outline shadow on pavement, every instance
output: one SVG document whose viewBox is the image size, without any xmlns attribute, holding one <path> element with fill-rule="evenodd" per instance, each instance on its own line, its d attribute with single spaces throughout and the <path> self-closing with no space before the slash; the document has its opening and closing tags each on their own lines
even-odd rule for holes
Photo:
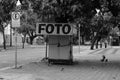
<svg viewBox="0 0 120 80">
<path fill-rule="evenodd" d="M 105 70 L 103 69 L 107 70 L 111 69 L 115 69 L 118 68 L 116 69 L 120 68 L 120 61 L 115 61 L 105 62 L 97 61 L 99 60 L 94 61 L 90 61 L 86 60 L 87 61 L 75 61 L 73 65 L 70 66 L 75 66 L 72 68 L 82 68 L 86 69 L 90 68 L 95 69 L 95 68 L 98 69 L 102 69 Z"/>
<path fill-rule="evenodd" d="M 60 67 L 64 67 L 66 69 L 101 69 L 105 70 L 103 69 L 107 70 L 114 69 L 112 70 L 120 68 L 120 61 L 114 61 L 102 62 L 99 60 L 94 60 L 96 61 L 90 60 L 80 60 L 76 61 L 73 61 L 75 62 L 71 65 L 67 64 L 53 64 L 47 65 L 47 63 L 41 62 L 37 62 L 38 65 L 43 66 L 44 66 L 44 69 L 46 65 L 46 68 L 51 67 L 51 68 Z"/>
</svg>

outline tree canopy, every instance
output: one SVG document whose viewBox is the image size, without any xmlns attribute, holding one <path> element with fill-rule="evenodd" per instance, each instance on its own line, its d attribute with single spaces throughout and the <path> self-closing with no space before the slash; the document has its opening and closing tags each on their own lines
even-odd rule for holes
<svg viewBox="0 0 120 80">
<path fill-rule="evenodd" d="M 111 28 L 112 27 L 114 27 L 118 25 L 120 20 L 120 0 L 20 0 L 20 1 L 22 5 L 21 7 L 21 11 L 23 11 L 27 13 L 27 19 L 25 18 L 21 20 L 23 20 L 21 28 L 21 31 L 26 34 L 31 35 L 35 34 L 35 27 L 36 22 L 49 22 L 66 23 L 72 23 L 81 24 L 81 28 L 80 26 L 81 32 L 81 36 L 83 35 L 87 36 L 89 33 L 89 37 L 90 36 L 94 34 L 94 32 L 96 32 L 102 35 L 104 34 L 108 35 Z M 11 15 L 10 17 L 11 12 L 15 10 L 16 4 L 16 0 L 1 0 L 0 3 L 0 24 L 2 24 L 3 22 L 10 21 L 11 19 Z M 95 10 L 97 9 L 101 10 L 100 11 L 98 16 L 96 16 L 97 11 Z M 3 27 L 0 27 L 0 31 L 2 28 Z M 109 26 L 112 24 L 114 26 Z M 31 11 L 31 12 L 28 11 L 32 10 Z M 33 35 L 35 36 L 37 35 Z"/>
</svg>

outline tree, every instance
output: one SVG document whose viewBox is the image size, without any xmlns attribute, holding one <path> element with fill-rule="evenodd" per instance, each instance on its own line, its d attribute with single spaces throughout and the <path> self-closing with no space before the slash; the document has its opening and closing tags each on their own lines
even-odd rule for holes
<svg viewBox="0 0 120 80">
<path fill-rule="evenodd" d="M 21 27 L 20 28 L 18 28 L 18 32 L 22 35 L 22 43 L 23 43 L 22 48 L 24 48 L 24 43 L 25 43 L 26 35 L 27 35 L 27 30 L 28 28 L 27 28 L 29 25 L 26 24 L 26 23 L 22 23 Z M 27 27 L 26 27 L 27 26 Z"/>
<path fill-rule="evenodd" d="M 111 21 L 110 21 L 112 17 L 112 14 L 109 12 L 106 13 L 105 12 L 103 16 L 101 13 L 99 15 L 95 15 L 92 20 L 92 24 L 90 25 L 94 26 L 93 29 L 93 34 L 94 36 L 92 40 L 91 49 L 94 49 L 94 45 L 96 42 L 96 48 L 98 48 L 98 43 L 100 40 L 108 37 L 112 28 L 113 27 L 109 25 L 111 25 Z M 96 32 L 96 35 L 94 35 L 94 32 Z"/>
<path fill-rule="evenodd" d="M 80 24 L 81 22 L 80 27 L 80 32 L 81 40 L 81 44 L 84 45 L 85 44 L 85 40 L 90 40 L 91 34 L 92 34 L 91 29 L 92 29 L 90 25 L 91 19 L 82 18 L 84 19 L 82 20 L 81 20 Z"/>
<path fill-rule="evenodd" d="M 91 49 L 95 48 L 94 47 L 94 44 L 100 40 L 104 33 L 106 33 L 106 36 L 109 32 L 109 26 L 106 27 L 107 24 L 109 24 L 110 21 L 111 23 L 111 19 L 105 20 L 104 17 L 105 14 L 111 12 L 113 16 L 111 17 L 115 17 L 114 21 L 113 22 L 114 25 L 118 24 L 119 21 L 116 19 L 116 15 L 117 17 L 119 13 L 119 7 L 120 7 L 118 3 L 120 2 L 120 0 L 37 0 L 34 2 L 31 0 L 33 9 L 34 12 L 38 14 L 38 15 L 41 20 L 41 22 L 47 22 L 44 19 L 44 18 L 49 19 L 54 21 L 52 22 L 63 23 L 74 23 L 78 24 L 80 23 L 82 27 L 81 28 L 82 35 L 81 36 L 85 35 L 86 36 L 84 32 L 83 31 L 90 33 L 91 35 L 95 32 L 91 30 L 94 30 L 95 28 L 96 36 L 93 37 L 92 42 Z M 97 24 L 93 25 L 87 24 L 89 22 L 93 19 L 96 13 L 96 9 L 99 9 L 101 12 L 101 16 L 97 17 L 97 21 L 93 21 Z M 89 29 L 88 31 L 84 31 L 87 29 Z M 106 23 L 107 21 L 108 23 Z M 47 18 L 46 17 L 47 15 Z M 94 29 L 91 29 L 92 28 Z"/>
<path fill-rule="evenodd" d="M 71 23 L 78 21 L 76 20 L 80 20 L 79 18 L 83 17 L 87 17 L 88 18 L 92 17 L 94 12 L 95 12 L 92 5 L 91 6 L 92 2 L 93 1 L 87 0 L 37 0 L 32 4 L 34 12 L 35 12 L 40 16 L 38 17 L 43 17 L 44 14 L 45 16 L 49 15 L 51 16 L 48 16 L 54 18 L 54 22 L 63 23 L 64 23 L 73 22 Z"/>
<path fill-rule="evenodd" d="M 22 23 L 20 28 L 19 29 L 19 33 L 22 33 L 24 37 L 23 42 L 27 34 L 29 36 L 30 40 L 30 44 L 33 44 L 33 41 L 36 36 L 37 38 L 36 31 L 35 33 L 36 29 L 37 15 L 31 11 L 29 10 L 24 13 L 23 14 L 21 20 L 22 18 L 21 22 L 22 20 L 21 24 Z"/>
<path fill-rule="evenodd" d="M 97 9 L 100 9 L 101 15 L 101 19 L 100 21 L 98 17 L 98 21 L 96 21 L 97 23 L 96 28 L 97 26 L 99 30 L 97 32 L 95 37 L 93 38 L 91 48 L 92 50 L 94 47 L 94 45 L 97 41 L 98 43 L 98 39 L 99 41 L 101 36 L 101 39 L 103 35 L 104 37 L 106 36 L 102 34 L 107 34 L 106 37 L 108 36 L 111 30 L 109 30 L 113 28 L 111 27 L 116 27 L 118 24 L 120 20 L 119 15 L 119 10 L 120 12 L 119 7 L 120 7 L 119 3 L 120 5 L 120 0 L 97 0 L 99 1 L 95 3 L 100 3 L 100 7 Z M 105 17 L 106 13 L 109 17 L 110 16 L 106 21 Z M 109 26 L 112 25 L 114 26 Z M 100 23 L 101 21 L 101 25 Z"/>
<path fill-rule="evenodd" d="M 6 49 L 6 43 L 4 30 L 7 25 L 11 19 L 11 14 L 10 14 L 13 9 L 14 11 L 15 5 L 15 1 L 13 0 L 1 0 L 0 3 L 0 31 L 3 35 L 3 39 L 4 43 L 3 41 L 4 49 Z M 7 23 L 6 24 L 6 25 L 3 24 Z"/>
<path fill-rule="evenodd" d="M 90 0 L 37 0 L 34 2 L 32 2 L 33 11 L 38 14 L 38 15 L 41 20 L 39 21 L 44 22 L 49 22 L 64 23 L 75 23 L 76 25 L 80 23 L 81 25 L 81 29 L 80 29 L 81 31 L 82 41 L 84 44 L 84 39 L 86 35 L 87 37 L 90 32 L 91 34 L 89 24 L 90 23 L 90 19 L 95 13 L 95 9 L 93 5 L 92 6 L 92 1 Z M 77 30 L 79 30 L 78 28 Z"/>
</svg>

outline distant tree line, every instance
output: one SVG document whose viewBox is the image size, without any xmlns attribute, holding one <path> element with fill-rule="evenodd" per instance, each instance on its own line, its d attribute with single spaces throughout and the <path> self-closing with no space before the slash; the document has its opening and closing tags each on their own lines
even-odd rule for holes
<svg viewBox="0 0 120 80">
<path fill-rule="evenodd" d="M 35 30 L 37 21 L 38 22 L 48 22 L 67 23 L 72 23 L 76 24 L 76 29 L 79 30 L 80 30 L 80 35 L 82 40 L 82 44 L 84 44 L 85 39 L 90 40 L 91 40 L 91 49 L 95 49 L 94 48 L 95 43 L 97 47 L 99 41 L 104 38 L 106 38 L 109 36 L 112 29 L 113 28 L 117 26 L 119 29 L 119 18 L 120 0 L 20 0 L 21 4 L 21 14 L 22 12 L 21 21 L 21 26 L 18 30 L 18 32 L 24 35 L 24 38 L 28 35 L 30 39 L 30 44 L 32 44 L 35 37 L 37 37 Z M 16 10 L 15 9 L 17 0 L 1 0 L 0 3 L 0 32 L 3 33 L 3 37 L 4 35 L 4 31 L 5 25 L 4 27 L 3 23 L 9 23 L 11 20 L 11 12 Z M 4 41 L 4 49 L 5 47 L 5 39 Z M 96 10 L 100 10 L 97 14 L 97 11 Z M 80 24 L 80 26 L 77 25 Z M 75 37 L 78 38 L 78 36 Z"/>
</svg>

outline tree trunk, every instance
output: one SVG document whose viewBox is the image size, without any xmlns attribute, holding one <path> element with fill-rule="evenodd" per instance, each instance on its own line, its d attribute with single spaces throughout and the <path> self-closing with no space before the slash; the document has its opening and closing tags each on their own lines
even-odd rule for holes
<svg viewBox="0 0 120 80">
<path fill-rule="evenodd" d="M 94 45 L 97 39 L 99 42 L 101 39 L 100 34 L 100 30 L 101 32 L 102 28 L 99 28 L 95 36 L 92 41 L 91 48 L 92 51 L 94 49 Z"/>
<path fill-rule="evenodd" d="M 98 43 L 99 41 L 97 39 L 96 45 L 96 49 L 98 49 Z"/>
<path fill-rule="evenodd" d="M 82 45 L 86 44 L 85 43 L 84 36 L 82 36 Z"/>
<path fill-rule="evenodd" d="M 102 43 L 100 43 L 100 48 L 102 48 Z"/>
<path fill-rule="evenodd" d="M 34 37 L 30 37 L 30 44 L 33 45 L 33 43 Z"/>
<path fill-rule="evenodd" d="M 22 47 L 24 50 L 24 41 Z"/>
<path fill-rule="evenodd" d="M 97 37 L 96 35 L 92 41 L 91 48 L 89 49 L 93 50 L 94 49 L 94 45 L 97 39 Z"/>
<path fill-rule="evenodd" d="M 6 43 L 5 34 L 3 30 L 3 46 L 5 50 L 6 48 Z"/>
<path fill-rule="evenodd" d="M 10 26 L 10 47 L 12 47 L 12 30 Z"/>
<path fill-rule="evenodd" d="M 26 36 L 22 37 L 22 43 L 23 43 L 22 47 L 24 50 L 25 38 L 27 37 L 24 37 Z"/>
</svg>

